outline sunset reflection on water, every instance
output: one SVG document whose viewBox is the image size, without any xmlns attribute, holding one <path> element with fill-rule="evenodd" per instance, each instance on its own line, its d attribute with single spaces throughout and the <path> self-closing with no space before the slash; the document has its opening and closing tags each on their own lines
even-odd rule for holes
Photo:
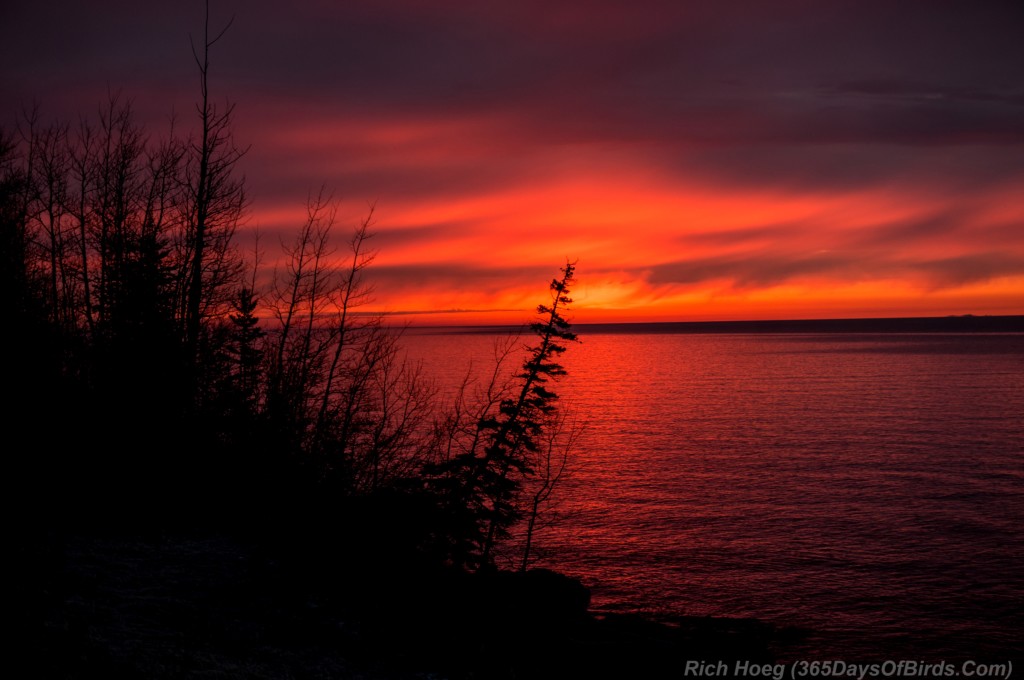
<svg viewBox="0 0 1024 680">
<path fill-rule="evenodd" d="M 560 491 L 568 518 L 537 536 L 542 564 L 578 576 L 591 587 L 596 610 L 757 618 L 816 630 L 810 644 L 819 651 L 889 650 L 927 654 L 1000 654 L 1018 646 L 1024 583 L 1018 568 L 1024 553 L 1024 421 L 1024 336 L 924 334 L 586 334 L 563 358 L 570 375 L 557 386 L 564 405 L 586 422 L 586 432 L 573 456 L 573 475 Z M 495 338 L 485 334 L 435 335 L 416 332 L 405 339 L 410 351 L 443 386 L 465 371 L 468 355 L 485 367 Z"/>
</svg>

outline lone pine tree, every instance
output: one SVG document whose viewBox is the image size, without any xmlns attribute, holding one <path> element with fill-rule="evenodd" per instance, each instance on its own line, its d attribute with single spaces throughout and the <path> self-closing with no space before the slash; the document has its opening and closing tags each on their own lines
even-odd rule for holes
<svg viewBox="0 0 1024 680">
<path fill-rule="evenodd" d="M 511 396 L 501 401 L 496 411 L 481 418 L 477 424 L 481 445 L 455 456 L 438 467 L 439 476 L 436 481 L 449 509 L 452 533 L 448 538 L 449 559 L 460 566 L 479 569 L 491 565 L 494 546 L 523 515 L 520 497 L 524 481 L 534 474 L 535 459 L 544 443 L 543 434 L 556 412 L 558 396 L 551 388 L 551 383 L 567 373 L 556 359 L 567 350 L 567 343 L 578 340 L 562 313 L 572 301 L 569 295 L 575 268 L 574 263 L 568 263 L 560 270 L 563 275 L 550 283 L 551 303 L 537 308 L 540 319 L 530 326 L 539 341 L 527 349 L 527 357 L 516 377 L 518 384 Z"/>
</svg>

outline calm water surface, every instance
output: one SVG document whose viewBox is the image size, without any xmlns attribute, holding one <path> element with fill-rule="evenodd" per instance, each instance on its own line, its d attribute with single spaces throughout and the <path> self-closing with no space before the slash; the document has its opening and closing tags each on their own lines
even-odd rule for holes
<svg viewBox="0 0 1024 680">
<path fill-rule="evenodd" d="M 816 654 L 887 658 L 1024 658 L 1024 356 L 1024 334 L 588 334 L 563 357 L 569 373 L 557 390 L 587 422 L 586 433 L 574 456 L 574 475 L 561 492 L 571 519 L 537 536 L 545 551 L 545 565 L 578 576 L 591 587 L 597 610 L 758 618 L 812 630 L 806 649 Z M 444 386 L 464 374 L 469 355 L 479 367 L 490 364 L 493 334 L 433 334 L 418 330 L 406 338 L 409 349 Z"/>
</svg>

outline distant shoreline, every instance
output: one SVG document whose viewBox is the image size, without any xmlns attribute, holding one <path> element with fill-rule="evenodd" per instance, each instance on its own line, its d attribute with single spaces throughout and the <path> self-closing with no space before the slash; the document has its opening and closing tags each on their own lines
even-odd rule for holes
<svg viewBox="0 0 1024 680">
<path fill-rule="evenodd" d="M 743 334 L 766 333 L 858 333 L 876 334 L 881 333 L 1024 333 L 1024 315 L 1004 316 L 965 316 L 845 319 L 662 322 L 592 323 L 573 323 L 573 330 L 581 335 L 600 334 Z M 505 325 L 476 325 L 472 326 L 410 326 L 406 332 L 412 334 L 480 334 L 501 333 L 518 330 L 519 326 Z"/>
</svg>

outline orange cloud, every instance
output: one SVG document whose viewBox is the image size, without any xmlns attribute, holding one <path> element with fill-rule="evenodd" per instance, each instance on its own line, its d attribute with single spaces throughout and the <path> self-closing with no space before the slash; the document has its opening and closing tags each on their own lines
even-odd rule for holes
<svg viewBox="0 0 1024 680">
<path fill-rule="evenodd" d="M 441 186 L 436 194 L 401 193 L 379 198 L 376 214 L 380 245 L 376 308 L 389 312 L 417 312 L 416 322 L 515 322 L 542 300 L 547 279 L 566 258 L 580 260 L 575 312 L 582 320 L 713 319 L 911 315 L 958 313 L 1020 313 L 1024 290 L 1024 241 L 1013 229 L 1024 221 L 1024 206 L 1003 188 L 969 196 L 903 185 L 831 190 L 758 189 L 658 170 L 639 148 L 588 144 L 527 151 L 538 172 L 522 172 L 522 162 L 496 182 L 466 190 Z M 428 174 L 433 165 L 491 162 L 494 144 L 481 150 L 474 142 L 495 132 L 501 120 L 363 124 L 352 133 L 380 165 L 411 165 Z M 276 141 L 308 152 L 320 139 L 328 147 L 341 130 L 331 127 L 288 133 Z M 364 201 L 342 201 L 342 222 L 354 223 L 367 210 Z M 255 220 L 284 227 L 288 211 L 279 206 L 257 214 Z M 302 219 L 299 205 L 292 222 Z"/>
<path fill-rule="evenodd" d="M 988 256 L 996 246 L 971 241 L 971 234 L 1024 217 L 1020 208 L 962 210 L 954 225 L 938 225 L 944 202 L 941 197 L 906 195 L 887 190 L 819 194 L 743 192 L 724 187 L 715 190 L 653 176 L 640 165 L 622 168 L 625 179 L 572 168 L 562 177 L 471 196 L 406 201 L 380 208 L 381 233 L 394 235 L 379 261 L 393 269 L 415 265 L 423 270 L 423 280 L 390 292 L 385 282 L 379 288 L 382 304 L 391 309 L 513 309 L 530 305 L 527 284 L 508 270 L 555 270 L 564 258 L 580 259 L 581 292 L 577 295 L 580 314 L 603 316 L 613 309 L 623 316 L 766 318 L 774 315 L 841 314 L 856 310 L 860 314 L 960 312 L 968 299 L 977 305 L 984 294 L 954 295 L 942 291 L 986 279 L 984 256 L 975 263 L 962 256 L 974 252 Z M 478 270 L 502 270 L 508 278 L 500 291 L 432 282 L 429 267 L 442 279 L 445 269 L 457 263 L 470 264 Z M 999 247 L 1006 270 L 992 275 L 1020 273 L 1024 247 L 1012 242 Z M 986 284 L 990 292 L 1022 290 L 1013 276 Z M 432 239 L 402 241 L 401 233 L 446 224 L 432 232 Z M 897 244 L 886 236 L 899 231 Z"/>
</svg>

